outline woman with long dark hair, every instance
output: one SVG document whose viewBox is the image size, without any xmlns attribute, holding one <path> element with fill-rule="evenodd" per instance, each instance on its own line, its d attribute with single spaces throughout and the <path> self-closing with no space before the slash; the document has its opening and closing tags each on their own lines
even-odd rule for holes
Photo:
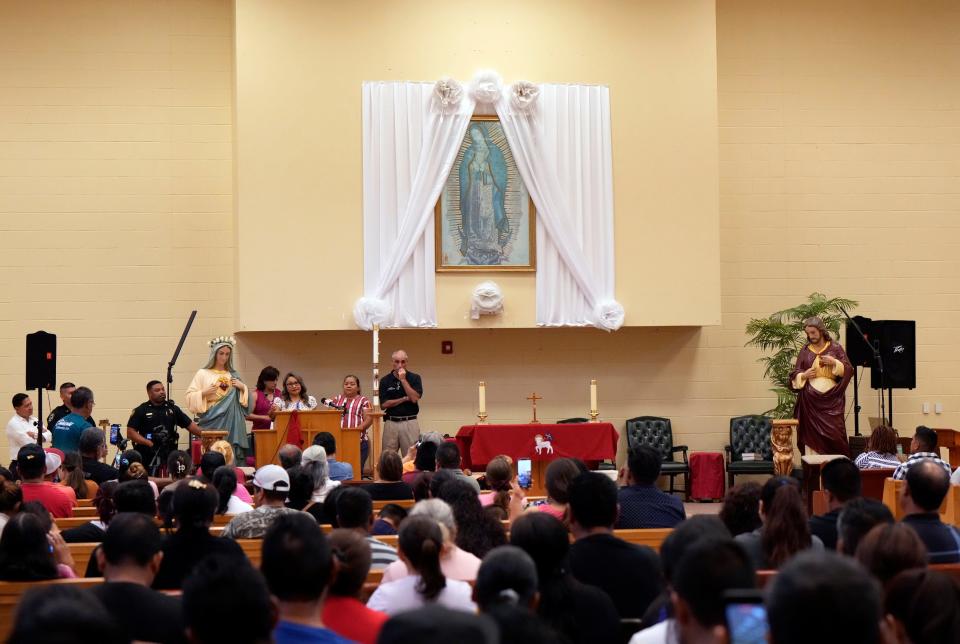
<svg viewBox="0 0 960 644">
<path fill-rule="evenodd" d="M 266 366 L 261 371 L 258 377 L 254 394 L 254 398 L 250 413 L 246 415 L 246 420 L 252 421 L 252 429 L 269 429 L 272 423 L 270 412 L 274 399 L 280 396 L 281 392 L 277 385 L 279 378 L 279 370 L 272 366 Z"/>
<path fill-rule="evenodd" d="M 560 520 L 546 512 L 528 512 L 516 519 L 511 526 L 510 543 L 524 550 L 533 559 L 537 569 L 540 598 L 536 613 L 548 624 L 558 632 L 566 635 L 573 644 L 620 641 L 620 619 L 615 606 L 609 596 L 598 588 L 583 584 L 575 579 L 565 566 L 570 544 L 570 536 L 568 530 Z"/>
<path fill-rule="evenodd" d="M 74 490 L 77 499 L 89 499 L 94 497 L 99 487 L 95 482 L 86 479 L 82 466 L 82 460 L 80 454 L 76 452 L 65 452 L 62 467 L 65 474 L 64 479 L 59 483 Z"/>
<path fill-rule="evenodd" d="M 253 506 L 241 500 L 235 493 L 237 486 L 237 478 L 235 468 L 229 465 L 224 465 L 215 470 L 212 482 L 217 491 L 219 500 L 216 515 L 234 515 L 253 510 Z"/>
<path fill-rule="evenodd" d="M 508 456 L 500 455 L 490 460 L 485 471 L 485 481 L 490 490 L 480 493 L 479 498 L 481 504 L 498 519 L 503 520 L 509 519 L 511 491 L 511 484 L 514 478 L 512 462 Z"/>
<path fill-rule="evenodd" d="M 422 441 L 420 445 L 416 450 L 416 454 L 414 460 L 414 469 L 408 472 L 404 472 L 402 476 L 403 481 L 412 487 L 417 477 L 426 472 L 434 472 L 436 469 L 436 458 L 437 444 L 432 442 Z"/>
<path fill-rule="evenodd" d="M 24 510 L 11 518 L 6 525 L 0 538 L 0 581 L 32 581 L 49 580 L 64 577 L 76 577 L 68 566 L 58 565 L 57 556 L 58 548 L 68 548 L 58 533 L 52 532 L 42 517 Z"/>
<path fill-rule="evenodd" d="M 238 544 L 233 540 L 213 536 L 209 532 L 220 499 L 214 486 L 195 478 L 191 478 L 178 487 L 174 494 L 172 506 L 176 532 L 166 537 L 162 546 L 163 558 L 153 584 L 154 588 L 160 590 L 180 588 L 185 577 L 200 561 L 211 555 L 221 555 L 234 560 L 237 565 L 247 565 L 247 558 Z"/>
<path fill-rule="evenodd" d="M 482 559 L 491 549 L 508 543 L 501 521 L 489 513 L 485 512 L 474 489 L 463 480 L 453 480 L 440 487 L 439 498 L 449 504 L 453 512 L 458 529 L 456 543 L 460 548 Z"/>
<path fill-rule="evenodd" d="M 427 516 L 410 516 L 402 524 L 398 535 L 399 555 L 412 574 L 393 581 L 381 584 L 373 594 L 367 604 L 369 608 L 392 615 L 417 608 L 429 603 L 436 603 L 452 609 L 475 612 L 476 606 L 472 599 L 472 590 L 469 583 L 446 578 L 441 569 L 440 559 L 444 538 L 439 524 Z"/>
<path fill-rule="evenodd" d="M 800 551 L 809 548 L 824 550 L 823 542 L 810 532 L 807 515 L 801 495 L 799 485 L 795 479 L 780 476 L 769 479 L 761 489 L 759 512 L 762 525 L 756 530 L 736 536 L 736 541 L 741 544 L 750 556 L 756 569 L 774 569 L 778 568 Z"/>
<path fill-rule="evenodd" d="M 318 404 L 316 398 L 308 394 L 306 385 L 302 377 L 292 372 L 284 376 L 282 395 L 274 398 L 270 412 L 272 417 L 278 412 L 301 410 L 314 410 Z"/>
</svg>

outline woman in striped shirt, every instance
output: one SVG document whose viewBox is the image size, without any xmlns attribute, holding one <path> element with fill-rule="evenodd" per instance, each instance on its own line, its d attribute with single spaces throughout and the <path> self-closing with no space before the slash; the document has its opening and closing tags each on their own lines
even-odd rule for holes
<svg viewBox="0 0 960 644">
<path fill-rule="evenodd" d="M 901 464 L 897 454 L 897 435 L 894 429 L 886 425 L 880 425 L 873 430 L 867 444 L 867 450 L 856 457 L 855 465 L 860 469 L 896 468 Z"/>
<path fill-rule="evenodd" d="M 360 440 L 361 456 L 361 472 L 364 468 L 369 454 L 369 441 L 367 431 L 374 420 L 367 412 L 371 410 L 370 402 L 365 396 L 361 395 L 361 389 L 358 376 L 348 375 L 344 378 L 342 393 L 326 404 L 330 406 L 343 409 L 343 415 L 341 421 L 341 428 L 358 428 L 362 429 Z"/>
</svg>

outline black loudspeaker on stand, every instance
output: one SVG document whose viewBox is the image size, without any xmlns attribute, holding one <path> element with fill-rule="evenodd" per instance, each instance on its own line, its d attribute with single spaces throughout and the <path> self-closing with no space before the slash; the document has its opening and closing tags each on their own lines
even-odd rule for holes
<svg viewBox="0 0 960 644">
<path fill-rule="evenodd" d="M 874 320 L 860 316 L 847 319 L 846 348 L 849 359 L 854 366 L 855 432 L 859 436 L 859 402 L 857 392 L 857 367 L 871 367 L 871 388 L 880 391 L 880 416 L 886 424 L 893 425 L 893 389 L 914 389 L 916 385 L 916 322 L 903 320 Z M 887 405 L 883 404 L 883 391 L 887 392 Z"/>
<path fill-rule="evenodd" d="M 26 366 L 25 371 L 26 377 L 25 388 L 28 390 L 37 389 L 37 416 L 38 420 L 37 429 L 37 443 L 42 446 L 43 442 L 43 418 L 44 420 L 42 390 L 55 390 L 56 372 L 57 340 L 56 335 L 41 331 L 26 335 Z"/>
</svg>

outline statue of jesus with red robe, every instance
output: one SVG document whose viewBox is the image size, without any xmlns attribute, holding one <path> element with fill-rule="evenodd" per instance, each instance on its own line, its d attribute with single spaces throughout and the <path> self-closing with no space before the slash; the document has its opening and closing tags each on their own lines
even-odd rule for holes
<svg viewBox="0 0 960 644">
<path fill-rule="evenodd" d="M 804 328 L 808 342 L 800 351 L 794 368 L 790 375 L 790 387 L 798 393 L 794 416 L 799 422 L 797 443 L 802 454 L 807 446 L 819 454 L 840 454 L 849 456 L 849 446 L 844 419 L 845 401 L 845 390 L 853 373 L 853 368 L 843 348 L 832 339 L 822 320 L 818 316 L 804 320 Z"/>
</svg>

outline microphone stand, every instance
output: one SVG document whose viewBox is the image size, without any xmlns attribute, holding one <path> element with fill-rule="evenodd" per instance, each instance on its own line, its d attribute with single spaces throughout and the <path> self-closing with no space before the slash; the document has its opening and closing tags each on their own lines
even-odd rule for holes
<svg viewBox="0 0 960 644">
<path fill-rule="evenodd" d="M 167 402 L 172 403 L 172 395 L 173 369 L 179 356 L 185 341 L 189 333 L 197 314 L 197 310 L 193 310 L 190 315 L 171 359 L 168 363 L 167 369 L 166 380 Z"/>
<path fill-rule="evenodd" d="M 838 306 L 839 310 L 853 326 L 857 333 L 872 350 L 875 364 L 879 367 L 880 374 L 881 386 L 885 383 L 884 369 L 881 355 L 878 346 L 871 342 L 861 329 L 858 324 L 847 312 L 842 306 Z M 854 366 L 854 377 L 855 381 L 854 388 L 855 435 L 860 437 L 859 422 L 859 415 L 861 408 L 859 403 L 857 375 L 856 366 Z M 886 418 L 881 389 L 880 399 L 879 404 L 881 417 L 886 423 Z"/>
</svg>

